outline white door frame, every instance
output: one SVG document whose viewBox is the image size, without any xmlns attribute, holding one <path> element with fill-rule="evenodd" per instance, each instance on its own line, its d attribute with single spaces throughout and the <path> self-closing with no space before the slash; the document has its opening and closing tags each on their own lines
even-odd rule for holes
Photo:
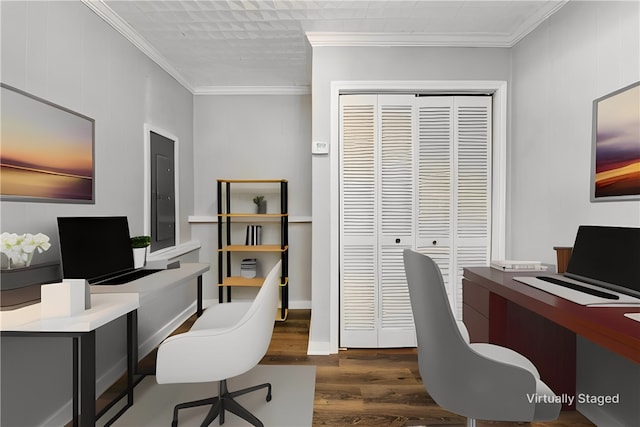
<svg viewBox="0 0 640 427">
<path fill-rule="evenodd" d="M 474 94 L 481 93 L 493 95 L 493 138 L 492 161 L 492 194 L 491 259 L 503 259 L 505 254 L 506 212 L 506 166 L 507 126 L 507 81 L 464 81 L 331 81 L 330 146 L 339 147 L 339 95 L 353 93 L 401 93 Z M 330 231 L 331 235 L 330 302 L 329 312 L 330 324 L 330 353 L 337 353 L 339 341 L 339 285 L 340 247 L 339 243 L 340 229 L 339 219 L 340 205 L 339 170 L 339 149 L 330 150 L 331 188 Z"/>
</svg>

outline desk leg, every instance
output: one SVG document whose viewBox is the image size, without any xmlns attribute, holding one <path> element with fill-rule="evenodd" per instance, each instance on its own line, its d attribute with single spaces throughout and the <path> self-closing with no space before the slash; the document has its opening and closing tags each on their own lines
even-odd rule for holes
<svg viewBox="0 0 640 427">
<path fill-rule="evenodd" d="M 128 406 L 132 406 L 134 402 L 134 376 L 137 370 L 138 357 L 137 334 L 137 310 L 127 313 L 127 380 L 128 402 Z"/>
<path fill-rule="evenodd" d="M 200 317 L 203 311 L 203 290 L 202 277 L 200 274 L 197 278 L 197 317 Z"/>
<path fill-rule="evenodd" d="M 127 404 L 121 409 L 108 421 L 103 426 L 109 427 L 134 404 L 134 398 L 135 376 L 137 374 L 138 358 L 138 345 L 137 310 L 127 313 L 127 389 L 126 393 L 127 397 Z M 102 413 L 98 415 L 99 419 L 107 410 L 124 397 L 124 393 L 116 398 L 111 404 L 104 409 Z"/>
<path fill-rule="evenodd" d="M 96 406 L 96 389 L 95 385 L 96 367 L 96 350 L 95 331 L 90 331 L 81 335 L 80 344 L 80 353 L 81 357 L 80 368 L 80 375 L 81 405 L 80 422 L 82 427 L 95 426 Z"/>
<path fill-rule="evenodd" d="M 72 337 L 72 362 L 73 366 L 72 381 L 73 387 L 72 412 L 73 416 L 72 425 L 74 427 L 79 427 L 79 419 L 78 415 L 79 411 L 79 398 L 78 400 L 79 392 L 78 382 L 79 380 L 79 356 L 78 358 L 79 348 L 78 337 Z"/>
</svg>

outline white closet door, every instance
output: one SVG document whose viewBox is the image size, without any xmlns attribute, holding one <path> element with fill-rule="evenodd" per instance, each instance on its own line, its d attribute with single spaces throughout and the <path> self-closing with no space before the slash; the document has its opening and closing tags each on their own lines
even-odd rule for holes
<svg viewBox="0 0 640 427">
<path fill-rule="evenodd" d="M 413 107 L 414 97 L 409 95 L 388 95 L 380 96 L 354 95 L 340 97 L 341 125 L 341 228 L 340 346 L 348 347 L 387 347 L 414 346 L 416 341 L 402 255 L 403 248 L 414 248 L 414 173 L 413 162 L 414 118 Z"/>
<path fill-rule="evenodd" d="M 341 232 L 340 249 L 341 253 L 340 320 L 340 345 L 352 347 L 376 347 L 378 334 L 377 241 L 378 220 L 376 215 L 378 199 L 376 170 L 377 136 L 377 95 L 353 95 L 340 97 L 341 157 L 340 161 L 341 191 Z"/>
<path fill-rule="evenodd" d="M 462 267 L 488 265 L 489 259 L 490 207 L 491 97 L 479 96 L 458 96 L 454 97 L 422 97 L 417 99 L 418 107 L 418 223 L 417 250 L 430 256 L 438 263 L 445 281 L 450 302 L 457 317 L 462 318 Z"/>
<path fill-rule="evenodd" d="M 379 324 L 378 347 L 416 346 L 415 332 L 403 261 L 403 248 L 414 248 L 414 173 L 413 160 L 414 120 L 414 95 L 379 95 L 378 100 L 380 143 L 378 166 L 380 187 L 379 216 L 380 220 L 379 235 Z"/>
<path fill-rule="evenodd" d="M 491 96 L 461 96 L 454 98 L 456 131 L 456 172 L 455 187 L 456 200 L 455 217 L 455 237 L 456 255 L 453 260 L 453 268 L 455 272 L 455 280 L 452 284 L 452 289 L 455 295 L 455 312 L 458 318 L 462 320 L 462 285 L 463 267 L 484 266 L 489 264 L 490 254 L 491 194 L 490 195 L 491 171 L 490 163 L 491 155 L 491 128 L 492 119 Z"/>
<path fill-rule="evenodd" d="M 432 257 L 440 266 L 454 312 L 460 319 L 462 314 L 462 267 L 489 264 L 490 220 L 491 97 L 415 97 L 411 95 L 350 95 L 340 97 L 341 256 L 340 275 L 340 345 L 346 347 L 398 347 L 415 345 L 415 334 L 402 257 L 403 248 L 413 248 Z"/>
<path fill-rule="evenodd" d="M 454 171 L 452 167 L 454 156 L 454 110 L 452 97 L 421 97 L 416 99 L 418 120 L 417 155 L 418 179 L 417 231 L 416 250 L 432 257 L 439 267 L 446 284 L 450 283 L 453 226 L 452 222 L 454 199 L 453 185 Z M 454 306 L 454 298 L 448 287 L 448 293 L 452 306 Z"/>
</svg>

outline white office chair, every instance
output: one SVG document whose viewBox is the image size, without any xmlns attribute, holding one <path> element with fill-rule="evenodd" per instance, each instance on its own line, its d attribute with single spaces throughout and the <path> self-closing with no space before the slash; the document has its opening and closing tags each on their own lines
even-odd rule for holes
<svg viewBox="0 0 640 427">
<path fill-rule="evenodd" d="M 553 420 L 558 417 L 561 405 L 555 402 L 556 395 L 540 378 L 538 371 L 530 361 L 518 353 L 507 348 L 485 343 L 469 343 L 469 335 L 463 323 L 456 321 L 450 306 L 440 271 L 436 263 L 427 256 L 405 249 L 404 262 L 417 336 L 419 369 L 425 388 L 437 404 L 448 411 L 467 417 L 467 426 L 475 426 L 475 419 L 518 422 Z"/>
<path fill-rule="evenodd" d="M 271 401 L 271 384 L 267 383 L 232 392 L 227 389 L 227 379 L 243 374 L 257 365 L 267 351 L 272 335 L 278 302 L 278 291 L 280 280 L 281 261 L 279 261 L 268 274 L 254 301 L 250 302 L 233 302 L 215 305 L 207 309 L 188 332 L 169 337 L 160 346 L 157 354 L 156 379 L 159 384 L 174 383 L 197 383 L 219 381 L 219 391 L 218 396 L 175 405 L 172 427 L 178 426 L 178 409 L 208 405 L 212 406 L 201 426 L 207 426 L 218 416 L 220 424 L 224 423 L 225 411 L 229 411 L 248 421 L 255 426 L 263 426 L 262 422 L 236 401 L 235 397 L 263 388 L 267 388 L 266 400 Z"/>
</svg>

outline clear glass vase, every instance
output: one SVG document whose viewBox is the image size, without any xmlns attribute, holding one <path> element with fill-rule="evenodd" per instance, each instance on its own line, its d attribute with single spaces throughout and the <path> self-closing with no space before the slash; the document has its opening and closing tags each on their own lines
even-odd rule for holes
<svg viewBox="0 0 640 427">
<path fill-rule="evenodd" d="M 26 268 L 30 266 L 32 261 L 34 252 L 29 253 L 22 253 L 18 259 L 14 259 L 8 256 L 8 269 Z"/>
</svg>

